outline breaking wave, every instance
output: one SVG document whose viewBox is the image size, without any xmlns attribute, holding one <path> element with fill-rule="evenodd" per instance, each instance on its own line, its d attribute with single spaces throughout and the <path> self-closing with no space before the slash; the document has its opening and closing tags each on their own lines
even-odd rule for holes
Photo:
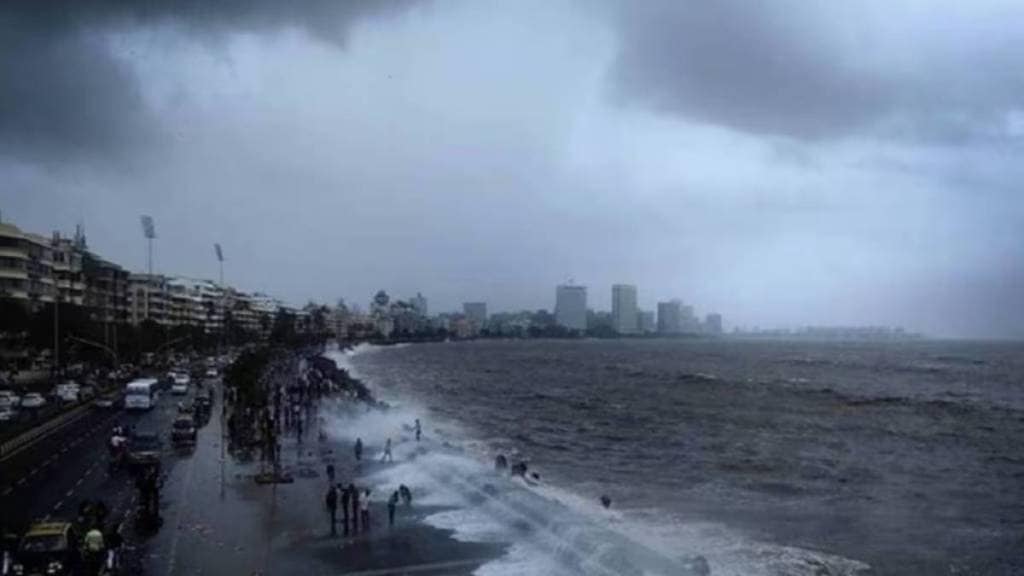
<svg viewBox="0 0 1024 576">
<path fill-rule="evenodd" d="M 503 438 L 476 439 L 454 421 L 439 421 L 436 415 L 402 397 L 394 396 L 364 378 L 362 382 L 392 408 L 328 417 L 327 430 L 335 439 L 351 441 L 357 433 L 365 439 L 397 438 L 394 447 L 395 464 L 373 470 L 367 478 L 377 485 L 397 486 L 400 482 L 413 488 L 415 505 L 433 510 L 423 521 L 432 526 L 452 531 L 454 538 L 463 541 L 506 544 L 506 555 L 477 569 L 480 576 L 502 576 L 514 574 L 595 575 L 705 575 L 748 576 L 784 574 L 800 576 L 855 575 L 867 573 L 871 568 L 862 562 L 809 550 L 757 542 L 721 524 L 666 517 L 664 511 L 605 509 L 600 503 L 549 482 L 541 467 L 539 480 L 526 480 L 495 471 L 492 460 L 499 449 L 510 455 L 523 443 Z M 379 353 L 380 347 L 362 345 L 346 351 L 331 350 L 325 355 L 356 378 L 361 376 L 351 360 L 355 355 Z M 411 424 L 416 417 L 424 421 L 424 441 L 415 442 Z M 694 379 L 713 381 L 702 374 Z"/>
</svg>

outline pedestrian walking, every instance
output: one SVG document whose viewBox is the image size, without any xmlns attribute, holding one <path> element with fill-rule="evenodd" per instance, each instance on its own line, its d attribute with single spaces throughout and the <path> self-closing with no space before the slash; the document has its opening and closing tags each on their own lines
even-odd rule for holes
<svg viewBox="0 0 1024 576">
<path fill-rule="evenodd" d="M 417 442 L 420 441 L 421 435 L 421 424 L 419 419 L 417 418 L 415 421 L 415 438 Z"/>
<path fill-rule="evenodd" d="M 332 536 L 336 536 L 336 516 L 338 501 L 338 494 L 335 485 L 330 485 L 327 491 L 326 498 L 326 507 L 328 511 L 330 520 L 330 532 Z"/>
<path fill-rule="evenodd" d="M 370 490 L 365 488 L 360 503 L 360 517 L 364 532 L 369 531 L 370 527 L 370 515 L 369 510 Z"/>
<path fill-rule="evenodd" d="M 348 536 L 349 532 L 349 525 L 350 509 L 349 509 L 352 493 L 350 490 L 340 483 L 337 485 L 340 492 L 341 505 L 342 509 L 343 531 L 344 536 Z"/>
<path fill-rule="evenodd" d="M 399 495 L 403 502 L 406 506 L 410 506 L 412 501 L 412 494 L 410 489 L 406 485 L 402 484 L 399 487 Z"/>
<path fill-rule="evenodd" d="M 357 438 L 355 445 L 354 452 L 355 450 L 355 456 L 357 461 L 361 461 L 361 458 L 363 450 L 363 444 L 361 438 Z"/>
<path fill-rule="evenodd" d="M 326 468 L 327 477 L 328 477 L 329 484 L 334 485 L 335 475 L 335 469 L 333 464 L 328 464 Z"/>
<path fill-rule="evenodd" d="M 395 490 L 390 497 L 387 504 L 388 512 L 389 523 L 389 527 L 393 527 L 394 523 L 395 514 L 396 508 L 399 498 L 399 492 Z"/>
<path fill-rule="evenodd" d="M 351 499 L 352 520 L 353 532 L 357 534 L 359 531 L 359 522 L 361 513 L 360 510 L 360 494 L 354 485 L 350 483 L 348 487 Z"/>
<path fill-rule="evenodd" d="M 392 454 L 392 447 L 391 440 L 392 439 L 388 438 L 385 445 L 384 452 L 381 458 L 382 462 L 386 461 L 391 462 L 393 461 Z"/>
</svg>

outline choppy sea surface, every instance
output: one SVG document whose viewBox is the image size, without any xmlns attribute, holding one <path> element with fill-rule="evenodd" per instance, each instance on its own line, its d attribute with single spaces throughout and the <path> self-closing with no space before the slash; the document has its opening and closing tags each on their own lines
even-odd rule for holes
<svg viewBox="0 0 1024 576">
<path fill-rule="evenodd" d="M 669 573 L 663 562 L 678 563 L 694 574 L 1024 574 L 1024 344 L 955 342 L 851 343 L 673 340 L 587 340 L 583 341 L 475 341 L 358 349 L 330 354 L 394 405 L 401 421 L 420 416 L 428 440 L 446 449 L 391 471 L 393 479 L 416 483 L 421 493 L 457 508 L 431 518 L 436 525 L 453 528 L 461 538 L 510 542 L 509 556 L 480 570 L 482 574 L 552 573 Z M 526 460 L 542 481 L 513 487 L 488 479 L 490 462 L 497 453 Z M 601 494 L 613 499 L 610 511 L 597 504 Z"/>
</svg>

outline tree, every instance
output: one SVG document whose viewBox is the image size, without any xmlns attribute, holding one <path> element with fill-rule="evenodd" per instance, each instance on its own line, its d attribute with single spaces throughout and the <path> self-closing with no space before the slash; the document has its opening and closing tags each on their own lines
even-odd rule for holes
<svg viewBox="0 0 1024 576">
<path fill-rule="evenodd" d="M 288 312 L 284 308 L 279 308 L 275 316 L 271 333 L 271 340 L 278 343 L 285 343 L 293 341 L 295 337 L 295 315 Z"/>
</svg>

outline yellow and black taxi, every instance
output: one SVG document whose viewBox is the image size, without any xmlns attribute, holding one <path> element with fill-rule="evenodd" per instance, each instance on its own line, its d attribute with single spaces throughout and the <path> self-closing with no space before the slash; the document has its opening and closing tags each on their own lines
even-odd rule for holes
<svg viewBox="0 0 1024 576">
<path fill-rule="evenodd" d="M 34 523 L 22 538 L 9 569 L 9 574 L 16 576 L 49 576 L 73 574 L 79 565 L 78 535 L 72 523 L 60 521 Z"/>
</svg>

